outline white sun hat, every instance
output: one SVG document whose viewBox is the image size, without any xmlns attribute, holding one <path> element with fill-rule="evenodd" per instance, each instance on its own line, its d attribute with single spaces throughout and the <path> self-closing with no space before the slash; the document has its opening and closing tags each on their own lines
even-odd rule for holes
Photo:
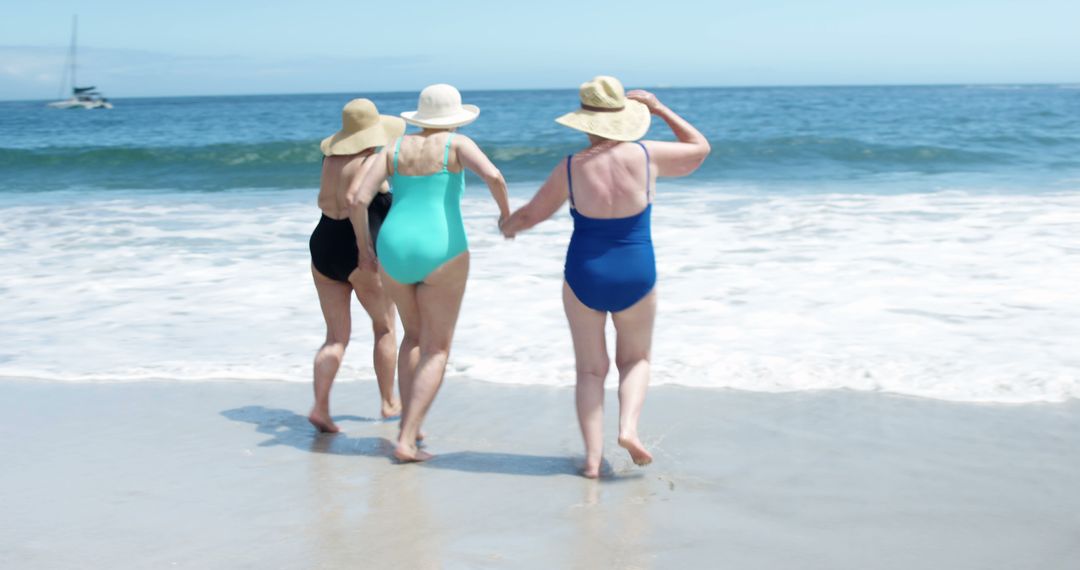
<svg viewBox="0 0 1080 570">
<path fill-rule="evenodd" d="M 447 129 L 462 126 L 475 121 L 481 111 L 474 105 L 462 104 L 460 92 L 449 84 L 435 84 L 424 88 L 419 97 L 418 107 L 416 111 L 401 112 L 401 117 L 408 123 L 425 128 Z"/>
<path fill-rule="evenodd" d="M 557 118 L 556 122 L 565 126 L 612 140 L 623 141 L 636 141 L 647 133 L 651 120 L 651 113 L 643 103 L 625 98 L 624 87 L 618 79 L 608 76 L 597 76 L 592 80 L 581 85 L 579 93 L 581 108 Z"/>
</svg>

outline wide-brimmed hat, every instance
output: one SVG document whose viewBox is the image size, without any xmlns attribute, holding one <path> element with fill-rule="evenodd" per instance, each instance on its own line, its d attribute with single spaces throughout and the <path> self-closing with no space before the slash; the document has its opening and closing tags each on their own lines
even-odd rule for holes
<svg viewBox="0 0 1080 570">
<path fill-rule="evenodd" d="M 404 121 L 397 117 L 380 115 L 374 103 L 365 98 L 350 100 L 342 110 L 342 129 L 321 142 L 320 149 L 325 156 L 355 154 L 372 147 L 385 146 L 390 141 L 403 135 L 406 127 Z"/>
<path fill-rule="evenodd" d="M 452 86 L 447 84 L 435 84 L 427 87 L 422 90 L 419 97 L 418 109 L 414 111 L 402 112 L 401 116 L 408 123 L 425 128 L 433 128 L 442 129 L 462 126 L 476 120 L 480 112 L 479 108 L 474 105 L 462 104 L 460 92 Z"/>
<path fill-rule="evenodd" d="M 580 95 L 581 108 L 557 118 L 556 122 L 568 127 L 609 139 L 621 141 L 635 141 L 644 136 L 648 130 L 651 120 L 650 112 L 644 104 L 626 98 L 623 86 L 618 79 L 608 76 L 598 76 L 580 86 Z"/>
</svg>

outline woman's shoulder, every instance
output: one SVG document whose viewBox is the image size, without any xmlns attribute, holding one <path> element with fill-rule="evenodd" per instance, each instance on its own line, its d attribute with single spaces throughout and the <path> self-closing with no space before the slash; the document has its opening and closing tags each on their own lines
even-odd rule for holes
<svg viewBox="0 0 1080 570">
<path fill-rule="evenodd" d="M 635 141 L 630 141 L 625 144 L 620 145 L 623 149 L 623 156 L 631 160 L 637 160 L 641 158 L 643 154 L 648 157 L 650 152 L 655 141 L 643 140 L 639 140 Z"/>
<path fill-rule="evenodd" d="M 391 147 L 396 144 L 398 140 L 406 141 L 419 141 L 422 143 L 429 140 L 433 143 L 437 141 L 441 144 L 445 144 L 448 140 L 455 145 L 461 143 L 475 143 L 471 138 L 464 134 L 450 131 L 440 133 L 425 135 L 418 133 L 410 133 L 402 135 L 399 139 L 393 139 L 387 145 Z"/>
<path fill-rule="evenodd" d="M 476 144 L 474 140 L 467 135 L 460 133 L 455 132 L 451 132 L 447 137 L 451 139 L 451 144 Z"/>
<path fill-rule="evenodd" d="M 643 147 L 647 153 L 648 149 L 647 145 L 652 141 L 640 140 L 635 141 L 623 141 L 619 144 L 615 144 L 603 149 L 595 154 L 606 156 L 618 161 L 627 161 L 638 160 L 643 154 Z"/>
</svg>

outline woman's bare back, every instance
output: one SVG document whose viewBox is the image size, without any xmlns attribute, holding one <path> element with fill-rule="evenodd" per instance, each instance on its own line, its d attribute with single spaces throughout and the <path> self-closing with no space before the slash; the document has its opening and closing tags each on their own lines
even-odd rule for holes
<svg viewBox="0 0 1080 570">
<path fill-rule="evenodd" d="M 571 170 L 574 204 L 579 213 L 592 218 L 618 218 L 636 215 L 647 206 L 649 199 L 646 189 L 654 187 L 654 180 L 647 180 L 653 169 L 647 167 L 648 157 L 642 147 L 634 143 L 620 143 L 612 141 L 604 141 L 574 155 L 571 161 Z"/>
<path fill-rule="evenodd" d="M 407 135 L 402 138 L 398 151 L 397 166 L 400 174 L 406 176 L 424 176 L 433 174 L 441 171 L 446 150 L 447 139 L 452 133 L 448 131 L 425 131 L 420 133 Z M 446 167 L 451 172 L 456 173 L 461 171 L 463 166 L 458 158 L 456 147 L 462 136 L 458 135 L 451 142 L 451 147 L 447 157 Z M 394 146 L 388 146 L 388 171 L 394 174 Z M 393 145 L 397 144 L 395 140 Z"/>
<path fill-rule="evenodd" d="M 349 189 L 357 186 L 371 165 L 368 159 L 373 153 L 373 149 L 358 154 L 325 157 L 322 167 L 322 173 L 318 198 L 318 205 L 324 214 L 333 219 L 340 220 L 349 217 Z M 385 183 L 381 191 L 387 191 Z"/>
</svg>

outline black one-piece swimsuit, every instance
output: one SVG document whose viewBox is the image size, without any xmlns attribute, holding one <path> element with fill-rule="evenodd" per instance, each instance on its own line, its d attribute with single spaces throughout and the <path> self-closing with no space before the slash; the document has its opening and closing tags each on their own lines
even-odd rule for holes
<svg viewBox="0 0 1080 570">
<path fill-rule="evenodd" d="M 348 277 L 357 267 L 358 251 L 354 229 L 349 219 L 336 220 L 323 214 L 309 241 L 309 247 L 313 266 L 321 273 L 331 279 L 342 282 L 348 282 Z M 377 242 L 378 232 L 390 209 L 393 197 L 388 193 L 377 193 L 368 209 L 368 219 L 373 247 Z"/>
</svg>

